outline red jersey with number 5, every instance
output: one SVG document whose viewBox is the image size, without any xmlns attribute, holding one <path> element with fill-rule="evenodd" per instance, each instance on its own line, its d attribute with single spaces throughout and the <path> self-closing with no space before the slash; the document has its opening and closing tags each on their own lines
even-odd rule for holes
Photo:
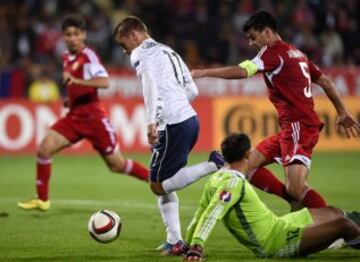
<svg viewBox="0 0 360 262">
<path fill-rule="evenodd" d="M 69 72 L 73 77 L 87 80 L 99 77 L 108 77 L 108 73 L 93 50 L 85 46 L 82 50 L 75 54 L 71 54 L 70 52 L 66 51 L 63 56 L 63 68 L 64 72 Z M 75 114 L 81 114 L 86 113 L 95 114 L 97 113 L 104 114 L 105 111 L 99 101 L 97 88 L 76 84 L 67 85 L 67 93 L 69 101 L 70 113 Z"/>
<path fill-rule="evenodd" d="M 257 65 L 258 71 L 262 72 L 269 91 L 269 98 L 276 108 L 278 113 L 279 123 L 281 127 L 287 124 L 299 121 L 307 125 L 314 126 L 322 126 L 323 124 L 319 119 L 314 109 L 314 103 L 311 90 L 311 82 L 315 81 L 322 75 L 322 71 L 308 59 L 306 55 L 293 46 L 281 41 L 277 41 L 274 45 L 263 47 L 252 61 Z"/>
</svg>

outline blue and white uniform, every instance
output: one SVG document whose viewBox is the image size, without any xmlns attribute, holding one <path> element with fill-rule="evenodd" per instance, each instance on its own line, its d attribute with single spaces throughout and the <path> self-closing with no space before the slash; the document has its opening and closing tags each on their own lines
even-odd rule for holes
<svg viewBox="0 0 360 262">
<path fill-rule="evenodd" d="M 160 182 L 172 176 L 180 169 L 186 165 L 188 156 L 192 148 L 196 143 L 199 131 L 199 125 L 197 115 L 190 103 L 198 94 L 198 90 L 187 67 L 180 56 L 173 50 L 167 46 L 148 38 L 143 43 L 133 50 L 130 57 L 131 63 L 142 83 L 144 100 L 146 111 L 146 120 L 148 125 L 157 123 L 159 132 L 159 142 L 152 149 L 153 153 L 150 170 L 152 182 Z"/>
</svg>

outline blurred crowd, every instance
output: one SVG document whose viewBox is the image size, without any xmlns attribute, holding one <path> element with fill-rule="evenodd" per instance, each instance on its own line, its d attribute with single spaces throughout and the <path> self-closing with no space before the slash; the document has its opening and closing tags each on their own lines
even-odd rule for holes
<svg viewBox="0 0 360 262">
<path fill-rule="evenodd" d="M 112 28 L 120 20 L 129 14 L 139 16 L 148 26 L 154 38 L 171 46 L 182 55 L 190 67 L 203 65 L 222 64 L 233 64 L 255 55 L 255 51 L 248 46 L 248 42 L 242 30 L 242 26 L 245 20 L 258 9 L 264 9 L 272 12 L 278 21 L 280 33 L 285 40 L 292 43 L 305 52 L 319 65 L 325 67 L 344 65 L 360 65 L 360 1 L 354 0 L 162 0 L 57 0 L 0 0 L 0 71 L 21 70 L 25 72 L 24 81 L 28 87 L 33 79 L 50 79 L 57 83 L 61 83 L 61 54 L 66 48 L 62 40 L 61 23 L 66 14 L 77 12 L 83 14 L 87 22 L 87 44 L 96 50 L 106 65 L 121 68 L 129 68 L 128 59 L 111 39 Z"/>
</svg>

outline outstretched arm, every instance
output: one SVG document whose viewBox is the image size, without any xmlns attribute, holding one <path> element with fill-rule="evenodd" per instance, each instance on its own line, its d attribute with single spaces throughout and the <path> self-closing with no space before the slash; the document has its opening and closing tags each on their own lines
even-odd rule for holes
<svg viewBox="0 0 360 262">
<path fill-rule="evenodd" d="M 219 183 L 216 191 L 209 200 L 205 191 L 211 191 L 209 183 L 207 184 L 207 188 L 205 189 L 198 209 L 191 223 L 188 228 L 186 239 L 187 242 L 190 246 L 184 260 L 188 261 L 195 260 L 202 260 L 203 256 L 202 251 L 206 241 L 218 221 L 222 219 L 229 210 L 239 199 L 241 189 L 243 185 L 243 181 L 239 178 L 233 177 L 228 177 Z"/>
<path fill-rule="evenodd" d="M 213 77 L 227 79 L 236 79 L 243 78 L 247 77 L 247 73 L 246 70 L 238 66 L 232 66 L 230 67 L 215 68 L 209 69 L 193 69 L 191 73 L 193 78 L 209 77 Z"/>
<path fill-rule="evenodd" d="M 346 138 L 356 137 L 360 135 L 360 125 L 355 119 L 347 110 L 333 82 L 326 74 L 322 74 L 315 82 L 317 84 L 323 88 L 323 89 L 335 108 L 338 114 L 338 118 L 336 124 L 339 129 L 348 137 Z"/>
<path fill-rule="evenodd" d="M 255 74 L 259 71 L 259 69 L 257 65 L 254 61 L 250 60 L 245 60 L 238 65 L 236 66 L 224 67 L 220 68 L 204 69 L 196 69 L 191 72 L 193 78 L 209 77 L 213 77 L 227 79 L 237 79 L 246 78 L 251 76 Z"/>
</svg>

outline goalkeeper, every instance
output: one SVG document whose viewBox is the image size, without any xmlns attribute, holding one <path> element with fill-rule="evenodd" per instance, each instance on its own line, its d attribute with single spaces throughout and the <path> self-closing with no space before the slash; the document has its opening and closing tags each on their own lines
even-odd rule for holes
<svg viewBox="0 0 360 262">
<path fill-rule="evenodd" d="M 259 257 L 283 257 L 304 256 L 325 249 L 337 239 L 343 238 L 350 247 L 359 248 L 360 244 L 360 228 L 358 224 L 358 212 L 348 213 L 338 208 L 330 207 L 314 209 L 305 209 L 279 217 L 266 207 L 250 184 L 246 180 L 244 175 L 247 171 L 248 161 L 251 146 L 249 138 L 244 134 L 232 134 L 222 142 L 221 149 L 227 163 L 225 167 L 213 174 L 205 186 L 198 208 L 187 232 L 186 241 L 190 246 L 183 260 L 203 260 L 203 248 L 207 239 L 218 221 L 222 219 L 226 227 L 237 240 Z"/>
</svg>

